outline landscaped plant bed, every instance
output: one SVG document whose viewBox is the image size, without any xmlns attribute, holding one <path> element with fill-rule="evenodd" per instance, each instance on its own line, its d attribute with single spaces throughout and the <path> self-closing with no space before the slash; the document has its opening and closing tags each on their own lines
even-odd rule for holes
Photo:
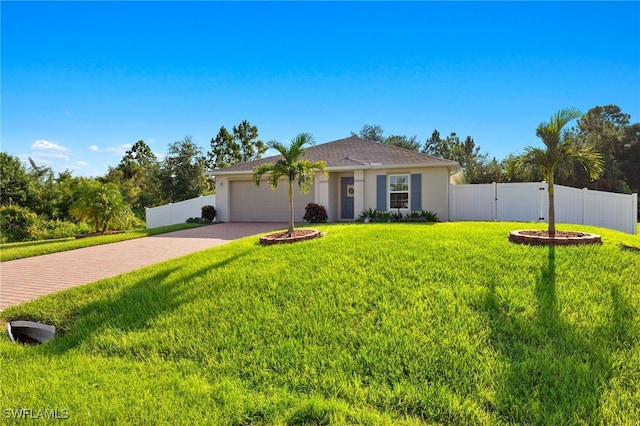
<svg viewBox="0 0 640 426">
<path fill-rule="evenodd" d="M 108 231 L 83 234 L 76 235 L 75 238 L 77 239 L 96 236 L 110 235 L 126 233 L 125 232 L 124 230 L 110 230 Z"/>
<path fill-rule="evenodd" d="M 296 242 L 309 240 L 321 237 L 322 233 L 318 230 L 310 229 L 296 229 L 290 237 L 287 231 L 280 232 L 267 235 L 260 238 L 260 244 L 265 245 L 279 244 L 292 243 Z"/>
<path fill-rule="evenodd" d="M 600 235 L 576 231 L 556 231 L 553 236 L 549 234 L 547 230 L 518 230 L 510 232 L 509 241 L 522 244 L 539 245 L 548 245 L 561 246 L 587 244 L 601 244 L 602 242 Z"/>
</svg>

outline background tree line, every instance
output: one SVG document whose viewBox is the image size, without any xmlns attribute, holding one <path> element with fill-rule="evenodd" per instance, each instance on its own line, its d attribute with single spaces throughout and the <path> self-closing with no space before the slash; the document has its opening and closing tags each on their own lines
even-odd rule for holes
<svg viewBox="0 0 640 426">
<path fill-rule="evenodd" d="M 88 232 L 103 232 L 109 229 L 127 229 L 144 226 L 146 208 L 177 202 L 214 192 L 213 182 L 206 174 L 207 169 L 229 166 L 241 161 L 249 161 L 260 157 L 266 150 L 265 144 L 259 140 L 257 127 L 245 120 L 232 128 L 231 134 L 222 126 L 217 136 L 211 139 L 211 150 L 207 153 L 188 136 L 182 140 L 169 144 L 166 156 L 161 160 L 154 154 L 148 144 L 141 140 L 127 150 L 118 165 L 108 168 L 106 175 L 94 178 L 75 177 L 68 170 L 56 174 L 50 167 L 39 166 L 31 159 L 26 163 L 4 152 L 0 152 L 0 242 L 21 241 L 65 237 Z"/>
<path fill-rule="evenodd" d="M 140 140 L 129 149 L 115 167 L 110 167 L 105 175 L 97 178 L 75 177 L 69 170 L 55 174 L 51 168 L 37 165 L 30 159 L 26 164 L 16 157 L 0 151 L 0 229 L 2 241 L 27 240 L 68 236 L 83 232 L 130 228 L 144 225 L 145 208 L 176 202 L 215 192 L 214 182 L 206 175 L 206 171 L 260 158 L 268 147 L 259 139 L 257 127 L 244 120 L 229 131 L 223 125 L 211 140 L 207 153 L 188 136 L 169 145 L 166 156 L 160 161 L 146 143 Z M 578 163 L 557 173 L 555 184 L 617 192 L 640 192 L 640 123 L 630 123 L 631 117 L 615 105 L 593 107 L 564 135 L 579 147 L 591 147 L 602 155 L 605 167 L 599 178 L 590 183 L 588 175 Z M 461 165 L 467 183 L 539 181 L 543 179 L 541 171 L 534 166 L 518 164 L 519 153 L 512 153 L 500 161 L 482 150 L 469 135 L 462 141 L 454 131 L 443 138 L 437 129 L 421 144 L 417 136 L 395 135 L 385 136 L 381 126 L 365 124 L 356 136 L 456 161 Z"/>
<path fill-rule="evenodd" d="M 568 186 L 623 193 L 640 192 L 640 123 L 630 124 L 631 115 L 623 113 L 617 105 L 608 105 L 603 107 L 597 106 L 591 109 L 577 121 L 575 126 L 565 132 L 564 137 L 571 140 L 578 148 L 589 147 L 602 155 L 604 162 L 603 173 L 595 180 L 590 182 L 589 175 L 577 160 L 570 168 L 559 170 L 554 183 Z M 518 163 L 519 153 L 511 153 L 500 161 L 481 150 L 472 137 L 468 136 L 462 141 L 455 132 L 443 138 L 437 129 L 431 135 L 422 145 L 415 136 L 397 135 L 385 136 L 381 125 L 363 125 L 359 133 L 351 132 L 352 135 L 456 161 L 460 164 L 466 183 L 518 182 L 539 181 L 544 179 L 541 171 L 534 166 Z"/>
</svg>

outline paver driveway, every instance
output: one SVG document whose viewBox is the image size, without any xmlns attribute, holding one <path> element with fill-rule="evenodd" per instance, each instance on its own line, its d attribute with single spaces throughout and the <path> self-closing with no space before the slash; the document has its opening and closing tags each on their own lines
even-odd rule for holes
<svg viewBox="0 0 640 426">
<path fill-rule="evenodd" d="M 119 242 L 0 263 L 0 310 L 50 293 L 107 278 L 177 257 L 227 243 L 239 238 L 286 227 L 286 224 L 272 223 L 223 223 L 219 224 Z"/>
</svg>

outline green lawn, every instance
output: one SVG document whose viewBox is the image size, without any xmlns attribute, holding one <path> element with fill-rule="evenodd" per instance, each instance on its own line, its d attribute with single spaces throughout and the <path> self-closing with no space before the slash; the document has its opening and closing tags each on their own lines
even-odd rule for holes
<svg viewBox="0 0 640 426">
<path fill-rule="evenodd" d="M 0 247 L 0 261 L 6 261 L 75 249 L 133 239 L 201 226 L 197 224 L 189 224 L 185 223 L 148 229 L 141 229 L 129 231 L 119 234 L 99 236 L 78 239 L 71 237 L 52 240 L 46 240 L 1 244 Z"/>
<path fill-rule="evenodd" d="M 459 222 L 431 224 L 358 224 L 317 226 L 328 234 L 320 239 L 289 245 L 263 247 L 252 237 L 131 273 L 57 294 L 0 312 L 0 319 L 38 319 L 56 326 L 61 335 L 49 343 L 34 347 L 11 344 L 5 336 L 0 341 L 0 404 L 6 422 L 9 409 L 64 410 L 72 424 L 435 424 L 640 424 L 640 237 L 582 225 L 569 227 L 603 235 L 604 245 L 554 248 L 515 245 L 507 241 L 508 231 L 537 225 Z"/>
</svg>

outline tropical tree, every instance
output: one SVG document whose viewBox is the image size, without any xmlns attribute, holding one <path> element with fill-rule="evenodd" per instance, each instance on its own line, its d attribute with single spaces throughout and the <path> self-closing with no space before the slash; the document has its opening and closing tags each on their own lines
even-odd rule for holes
<svg viewBox="0 0 640 426">
<path fill-rule="evenodd" d="M 69 208 L 71 214 L 78 219 L 87 222 L 90 226 L 94 227 L 96 232 L 104 232 L 112 225 L 122 227 L 126 226 L 132 214 L 130 207 L 123 199 L 122 195 L 118 186 L 114 183 L 108 183 L 104 184 L 98 181 L 88 179 L 81 182 L 78 189 L 77 200 Z"/>
<path fill-rule="evenodd" d="M 316 172 L 322 172 L 326 173 L 324 161 L 317 161 L 313 162 L 307 159 L 301 159 L 306 151 L 304 146 L 308 144 L 313 144 L 314 140 L 312 135 L 308 133 L 300 133 L 292 140 L 291 145 L 287 147 L 276 141 L 272 141 L 268 143 L 268 148 L 277 150 L 283 157 L 274 163 L 263 164 L 255 168 L 253 172 L 253 180 L 258 187 L 264 174 L 268 174 L 267 181 L 273 190 L 277 189 L 280 179 L 284 177 L 288 180 L 289 214 L 288 231 L 288 235 L 292 236 L 294 229 L 294 214 L 293 185 L 297 178 L 300 193 L 308 193 L 313 183 Z"/>
<path fill-rule="evenodd" d="M 630 115 L 623 113 L 617 105 L 608 105 L 603 107 L 597 106 L 589 110 L 577 123 L 576 128 L 572 130 L 578 146 L 584 145 L 591 146 L 602 155 L 604 166 L 603 173 L 590 185 L 588 177 L 578 168 L 572 175 L 565 178 L 569 185 L 580 188 L 585 187 L 603 191 L 624 192 L 624 188 L 629 179 L 623 168 L 625 162 L 628 158 L 626 148 L 635 138 L 629 139 Z"/>
<path fill-rule="evenodd" d="M 243 120 L 239 125 L 232 128 L 233 133 L 233 137 L 240 150 L 240 162 L 246 162 L 261 158 L 260 157 L 267 149 L 264 143 L 260 140 L 258 140 L 258 130 L 257 126 L 252 126 L 247 120 Z"/>
<path fill-rule="evenodd" d="M 418 152 L 421 146 L 416 135 L 409 137 L 405 135 L 391 135 L 384 140 L 385 144 L 394 146 Z"/>
<path fill-rule="evenodd" d="M 159 174 L 160 164 L 156 156 L 151 149 L 143 140 L 139 140 L 126 152 L 121 161 L 116 167 L 109 167 L 107 174 L 99 180 L 106 183 L 111 182 L 118 185 L 126 202 L 131 206 L 134 212 L 140 219 L 144 219 L 145 212 L 145 208 L 162 204 L 162 194 L 160 188 Z"/>
<path fill-rule="evenodd" d="M 543 141 L 545 148 L 527 146 L 518 159 L 519 164 L 538 168 L 548 184 L 549 213 L 548 220 L 548 233 L 552 238 L 556 233 L 555 222 L 554 193 L 554 185 L 555 175 L 564 168 L 569 168 L 576 162 L 580 163 L 591 179 L 597 179 L 602 172 L 603 168 L 602 156 L 590 146 L 577 147 L 573 142 L 573 138 L 567 137 L 567 132 L 562 132 L 563 127 L 572 121 L 582 117 L 582 113 L 574 108 L 566 108 L 559 111 L 550 118 L 549 122 L 541 122 L 536 129 L 536 136 Z"/>
<path fill-rule="evenodd" d="M 351 132 L 351 136 L 358 136 L 364 139 L 371 140 L 383 143 L 385 140 L 383 127 L 376 125 L 364 124 L 359 133 Z"/>
<path fill-rule="evenodd" d="M 169 145 L 167 155 L 162 162 L 158 174 L 161 189 L 164 199 L 169 202 L 177 202 L 197 197 L 206 193 L 210 188 L 210 183 L 208 178 L 205 174 L 206 160 L 201 148 L 193 141 L 190 136 L 186 136 L 182 141 L 178 141 Z"/>
<path fill-rule="evenodd" d="M 212 138 L 210 143 L 211 149 L 207 154 L 207 167 L 212 170 L 227 167 L 241 161 L 241 147 L 234 139 L 233 135 L 227 131 L 227 129 L 222 125 L 219 131 L 215 138 Z"/>
<path fill-rule="evenodd" d="M 29 177 L 20 159 L 5 152 L 0 152 L 0 190 L 1 194 L 0 201 L 0 206 L 14 205 L 25 206 L 28 197 L 29 187 Z"/>
</svg>

